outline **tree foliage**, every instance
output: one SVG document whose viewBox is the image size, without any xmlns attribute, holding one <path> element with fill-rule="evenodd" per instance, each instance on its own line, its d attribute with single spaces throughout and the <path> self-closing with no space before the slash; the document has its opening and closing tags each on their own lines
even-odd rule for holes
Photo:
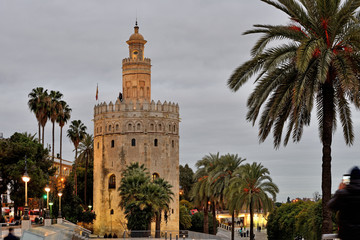
<svg viewBox="0 0 360 240">
<path fill-rule="evenodd" d="M 26 158 L 27 171 L 31 179 L 28 183 L 28 198 L 41 198 L 44 192 L 44 188 L 49 180 L 49 176 L 52 176 L 55 172 L 55 168 L 52 167 L 52 161 L 48 156 L 49 152 L 32 137 L 27 134 L 15 133 L 8 139 L 0 139 L 0 175 L 2 180 L 1 183 L 1 192 L 5 192 L 7 187 L 10 187 L 10 195 L 11 199 L 14 203 L 15 207 L 21 206 L 25 203 L 24 194 L 25 192 L 24 187 L 24 183 L 21 178 L 23 176 L 25 168 L 25 160 Z"/>
<path fill-rule="evenodd" d="M 179 168 L 179 180 L 180 186 L 183 192 L 183 193 L 180 197 L 182 198 L 180 199 L 190 200 L 190 191 L 194 183 L 194 173 L 192 169 L 187 165 L 189 164 L 185 164 L 185 166 L 180 165 Z"/>
<path fill-rule="evenodd" d="M 321 213 L 321 201 L 317 202 L 305 201 L 299 201 L 294 203 L 289 203 L 283 204 L 279 207 L 274 210 L 269 216 L 267 226 L 268 240 L 282 240 L 295 239 L 295 237 L 301 237 L 305 239 L 314 240 L 321 240 L 321 224 L 322 220 Z"/>
</svg>

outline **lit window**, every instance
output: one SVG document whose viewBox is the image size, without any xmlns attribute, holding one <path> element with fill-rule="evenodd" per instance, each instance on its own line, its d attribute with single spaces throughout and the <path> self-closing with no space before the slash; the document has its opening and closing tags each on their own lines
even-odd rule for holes
<svg viewBox="0 0 360 240">
<path fill-rule="evenodd" d="M 159 178 L 159 174 L 158 173 L 154 173 L 153 172 L 152 177 L 153 182 L 155 179 Z"/>
</svg>

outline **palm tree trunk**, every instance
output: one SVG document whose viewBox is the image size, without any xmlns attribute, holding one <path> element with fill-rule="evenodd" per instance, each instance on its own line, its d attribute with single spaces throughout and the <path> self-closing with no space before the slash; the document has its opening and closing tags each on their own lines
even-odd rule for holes
<svg viewBox="0 0 360 240">
<path fill-rule="evenodd" d="M 74 178 L 75 192 L 75 196 L 77 196 L 77 173 L 76 169 L 77 165 L 77 146 L 75 149 L 75 154 L 74 169 Z"/>
<path fill-rule="evenodd" d="M 253 211 L 252 200 L 250 197 L 250 202 L 249 206 L 250 212 L 250 240 L 254 240 L 255 236 L 254 238 L 254 228 L 253 215 Z"/>
<path fill-rule="evenodd" d="M 161 219 L 161 211 L 157 211 L 159 212 L 156 212 L 156 221 L 155 234 L 155 238 L 160 238 L 160 233 L 161 227 L 160 229 Z"/>
<path fill-rule="evenodd" d="M 232 221 L 231 236 L 231 240 L 234 240 L 235 238 L 235 210 L 233 210 L 232 213 Z"/>
<path fill-rule="evenodd" d="M 88 169 L 88 165 L 90 154 L 91 153 L 87 152 L 87 155 L 85 167 L 85 179 L 84 194 L 84 202 L 86 205 L 87 207 L 87 177 Z"/>
<path fill-rule="evenodd" d="M 45 125 L 42 125 L 42 144 L 44 148 L 44 129 Z"/>
<path fill-rule="evenodd" d="M 213 235 L 216 235 L 217 231 L 217 227 L 216 214 L 216 207 L 215 202 L 214 200 L 212 205 L 213 205 L 212 211 L 213 221 Z"/>
<path fill-rule="evenodd" d="M 63 172 L 62 165 L 62 128 L 63 128 L 61 125 L 60 130 L 60 181 L 63 175 L 62 172 Z"/>
<path fill-rule="evenodd" d="M 52 161 L 54 161 L 54 141 L 55 135 L 54 137 L 55 132 L 54 134 L 55 130 L 55 122 L 52 122 L 53 126 L 52 124 Z"/>
<path fill-rule="evenodd" d="M 203 232 L 207 234 L 209 233 L 208 218 L 208 199 L 206 199 L 206 201 L 204 209 L 204 213 L 203 228 Z"/>
<path fill-rule="evenodd" d="M 323 194 L 322 203 L 322 214 L 323 218 L 322 227 L 322 233 L 324 234 L 332 232 L 332 226 L 331 213 L 329 209 L 327 208 L 327 204 L 331 198 L 331 158 L 332 160 L 331 153 L 332 136 L 334 113 L 334 101 L 333 103 L 334 95 L 334 91 L 330 81 L 325 83 L 322 87 L 323 99 L 323 124 L 322 141 L 323 145 L 322 154 L 323 152 L 322 161 L 322 196 Z"/>
<path fill-rule="evenodd" d="M 38 142 L 40 145 L 41 139 L 41 134 L 40 121 L 38 123 Z"/>
</svg>

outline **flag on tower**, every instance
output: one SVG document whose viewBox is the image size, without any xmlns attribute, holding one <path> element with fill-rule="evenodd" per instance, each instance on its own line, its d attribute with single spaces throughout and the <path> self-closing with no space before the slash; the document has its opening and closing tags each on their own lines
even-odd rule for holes
<svg viewBox="0 0 360 240">
<path fill-rule="evenodd" d="M 96 100 L 98 100 L 98 85 L 97 83 L 96 94 Z"/>
</svg>

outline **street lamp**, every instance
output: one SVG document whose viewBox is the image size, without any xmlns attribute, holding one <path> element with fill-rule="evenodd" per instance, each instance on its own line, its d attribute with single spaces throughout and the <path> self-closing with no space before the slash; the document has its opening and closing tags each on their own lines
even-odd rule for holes
<svg viewBox="0 0 360 240">
<path fill-rule="evenodd" d="M 45 190 L 47 194 L 47 203 L 46 214 L 46 218 L 50 218 L 49 213 L 49 193 L 51 189 L 50 188 L 48 184 L 47 184 L 45 188 Z"/>
<path fill-rule="evenodd" d="M 62 218 L 61 213 L 61 200 L 62 192 L 60 192 L 58 193 L 59 199 L 59 211 L 58 218 Z"/>
<path fill-rule="evenodd" d="M 27 198 L 28 200 L 27 191 L 27 184 L 30 180 L 30 178 L 27 172 L 26 166 L 25 168 L 25 172 L 22 178 L 22 179 L 25 183 L 25 205 L 24 209 L 25 213 L 24 216 L 24 220 L 29 220 L 28 211 L 28 203 Z"/>
</svg>

